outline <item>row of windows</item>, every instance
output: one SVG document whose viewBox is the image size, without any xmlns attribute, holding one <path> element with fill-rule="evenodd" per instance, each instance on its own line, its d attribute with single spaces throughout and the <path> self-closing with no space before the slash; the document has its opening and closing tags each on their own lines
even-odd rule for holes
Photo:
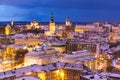
<svg viewBox="0 0 120 80">
<path fill-rule="evenodd" d="M 80 50 L 87 50 L 94 53 L 95 51 L 96 53 L 96 45 L 66 45 L 66 50 L 67 54 L 69 52 Z"/>
<path fill-rule="evenodd" d="M 12 77 L 9 77 L 1 79 L 0 80 L 13 80 L 17 77 L 13 76 L 10 76 Z"/>
</svg>

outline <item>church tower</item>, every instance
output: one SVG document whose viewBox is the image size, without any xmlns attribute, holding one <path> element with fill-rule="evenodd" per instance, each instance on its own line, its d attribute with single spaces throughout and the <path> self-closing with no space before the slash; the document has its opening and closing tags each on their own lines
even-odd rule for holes
<svg viewBox="0 0 120 80">
<path fill-rule="evenodd" d="M 11 20 L 10 25 L 12 27 L 14 27 L 14 22 L 15 21 Z"/>
<path fill-rule="evenodd" d="M 113 35 L 112 26 L 110 27 L 109 38 L 109 42 L 112 42 L 110 43 L 114 42 L 113 37 Z"/>
<path fill-rule="evenodd" d="M 40 28 L 39 24 L 36 20 L 35 18 L 30 24 L 31 29 L 39 29 Z"/>
<path fill-rule="evenodd" d="M 11 31 L 11 26 L 8 24 L 5 28 L 5 33 L 6 35 L 10 35 Z"/>
<path fill-rule="evenodd" d="M 66 18 L 66 26 L 71 26 L 71 25 L 68 15 Z"/>
<path fill-rule="evenodd" d="M 56 29 L 54 20 L 54 16 L 53 13 L 51 13 L 51 17 L 49 27 L 50 34 L 53 34 L 54 33 Z"/>
</svg>

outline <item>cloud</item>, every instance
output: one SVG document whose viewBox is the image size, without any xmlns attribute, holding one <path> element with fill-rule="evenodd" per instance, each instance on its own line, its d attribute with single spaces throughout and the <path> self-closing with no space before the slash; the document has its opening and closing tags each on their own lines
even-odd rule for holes
<svg viewBox="0 0 120 80">
<path fill-rule="evenodd" d="M 70 8 L 85 9 L 120 9 L 120 4 L 119 6 L 120 0 L 113 0 L 115 1 L 111 0 L 0 0 L 0 4 L 8 5 L 26 8 L 30 8 L 43 7 L 59 8 Z"/>
<path fill-rule="evenodd" d="M 119 12 L 120 6 L 120 4 L 119 6 L 120 0 L 86 0 L 52 0 L 0 0 L 0 21 L 4 21 L 8 20 L 10 21 L 11 19 L 19 21 L 30 21 L 35 18 L 40 21 L 47 21 L 47 23 L 50 19 L 50 12 L 53 11 L 55 15 L 55 21 L 65 21 L 65 17 L 68 16 L 70 16 L 71 21 L 84 21 L 90 22 L 88 21 L 119 21 L 120 15 L 119 17 L 120 11 Z"/>
</svg>

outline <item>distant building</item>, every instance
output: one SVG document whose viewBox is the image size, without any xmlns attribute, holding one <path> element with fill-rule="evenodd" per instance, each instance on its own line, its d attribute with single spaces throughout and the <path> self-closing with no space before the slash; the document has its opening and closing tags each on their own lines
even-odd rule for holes
<svg viewBox="0 0 120 80">
<path fill-rule="evenodd" d="M 66 32 L 74 32 L 75 30 L 75 25 L 71 24 L 69 18 L 67 16 L 66 20 L 65 29 Z"/>
<path fill-rule="evenodd" d="M 53 34 L 55 32 L 56 28 L 54 20 L 54 16 L 52 12 L 51 15 L 51 17 L 49 25 L 49 30 L 50 34 Z"/>
<path fill-rule="evenodd" d="M 38 22 L 34 19 L 30 24 L 31 29 L 39 29 L 40 27 Z"/>
<path fill-rule="evenodd" d="M 51 43 L 51 46 L 54 48 L 61 54 L 65 52 L 65 42 L 59 42 L 61 41 L 57 42 L 55 42 L 55 41 Z"/>
<path fill-rule="evenodd" d="M 5 28 L 5 33 L 6 35 L 10 35 L 11 33 L 11 26 L 8 24 Z"/>
<path fill-rule="evenodd" d="M 112 42 L 110 43 L 114 42 L 113 35 L 112 26 L 111 25 L 110 30 L 109 34 L 110 32 L 109 37 L 109 42 Z"/>
<path fill-rule="evenodd" d="M 11 20 L 10 25 L 12 27 L 14 27 L 14 22 L 15 21 Z"/>
<path fill-rule="evenodd" d="M 25 45 L 23 44 L 30 46 L 28 45 L 36 46 L 41 43 L 39 39 L 29 37 L 31 38 L 28 38 L 27 35 L 21 34 L 16 34 L 14 37 L 15 41 L 14 44 L 18 44 L 18 45 L 22 44 Z M 34 37 L 34 36 L 33 35 L 33 37 Z"/>
<path fill-rule="evenodd" d="M 25 59 L 24 63 L 25 61 L 24 65 L 27 66 L 34 64 L 40 64 L 38 65 L 49 64 L 51 62 L 50 58 L 58 53 L 57 52 L 54 48 L 53 48 L 49 46 L 39 46 L 39 48 L 37 48 L 31 52 L 30 52 L 25 55 Z"/>
<path fill-rule="evenodd" d="M 20 78 L 22 78 L 22 80 L 24 80 L 24 79 L 27 80 L 27 79 L 29 76 L 29 80 L 34 80 L 33 76 L 34 77 L 38 77 L 42 80 L 80 80 L 80 76 L 84 68 L 85 67 L 80 64 L 72 64 L 61 62 L 56 62 L 58 63 L 53 63 L 45 65 L 39 66 L 41 65 L 36 65 L 36 64 L 29 66 L 13 70 L 12 70 L 5 72 L 1 72 L 0 75 L 0 80 L 21 80 Z M 30 79 L 31 76 L 32 79 Z M 36 78 L 35 80 L 37 80 Z"/>
<path fill-rule="evenodd" d="M 71 26 L 71 24 L 68 16 L 66 17 L 66 21 L 65 25 L 67 26 Z"/>
<path fill-rule="evenodd" d="M 41 29 L 40 28 L 42 27 L 38 24 L 40 23 L 35 20 L 37 19 L 35 19 L 29 23 L 31 24 L 29 25 L 27 25 L 27 30 Z"/>
<path fill-rule="evenodd" d="M 99 44 L 98 43 L 90 42 L 81 42 L 78 40 L 72 40 L 72 39 L 69 41 L 67 41 L 65 47 L 66 45 L 65 49 L 66 47 L 65 51 L 66 53 L 70 53 L 74 51 L 85 50 L 86 50 L 93 54 L 97 54 L 95 53 L 99 54 L 100 49 L 99 51 Z"/>
</svg>

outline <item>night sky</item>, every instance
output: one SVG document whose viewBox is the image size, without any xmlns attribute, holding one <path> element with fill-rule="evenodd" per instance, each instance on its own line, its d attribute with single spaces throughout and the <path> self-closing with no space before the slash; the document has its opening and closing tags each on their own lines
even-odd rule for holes
<svg viewBox="0 0 120 80">
<path fill-rule="evenodd" d="M 107 22 L 105 21 L 112 22 L 120 22 L 120 0 L 0 0 L 0 21 L 8 21 L 12 20 L 17 21 L 30 21 L 34 19 L 34 18 L 38 20 L 39 21 L 44 22 L 48 22 L 50 19 L 50 13 L 53 12 L 54 12 L 55 17 L 55 21 L 58 22 L 64 22 L 66 17 L 66 16 L 70 16 L 69 17 L 72 22 Z"/>
</svg>

